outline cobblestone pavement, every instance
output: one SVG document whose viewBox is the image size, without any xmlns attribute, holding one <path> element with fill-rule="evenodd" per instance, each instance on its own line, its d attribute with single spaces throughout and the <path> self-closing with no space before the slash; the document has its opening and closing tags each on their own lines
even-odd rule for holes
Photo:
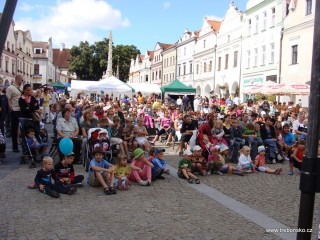
<svg viewBox="0 0 320 240">
<path fill-rule="evenodd" d="M 8 158 L 0 167 L 0 239 L 135 239 L 279 239 L 279 236 L 266 232 L 264 228 L 231 210 L 223 205 L 193 188 L 186 181 L 177 179 L 174 172 L 166 176 L 166 180 L 158 180 L 149 187 L 143 187 L 135 185 L 127 191 L 120 191 L 115 195 L 107 196 L 103 194 L 102 189 L 85 186 L 72 196 L 62 195 L 60 199 L 55 199 L 40 193 L 36 190 L 30 190 L 25 187 L 31 183 L 36 173 L 36 169 L 30 169 L 26 166 L 17 164 L 20 155 L 7 152 Z M 284 164 L 284 173 L 280 176 L 264 174 L 249 174 L 243 177 L 235 176 L 215 176 L 202 177 L 201 181 L 207 185 L 292 228 L 297 227 L 298 209 L 300 192 L 298 189 L 299 175 L 286 176 L 287 164 Z M 170 148 L 166 153 L 168 162 L 172 167 L 176 168 L 179 158 Z M 318 222 L 319 206 L 315 206 L 314 228 Z M 81 165 L 76 165 L 76 172 L 86 175 Z M 318 196 L 316 203 L 320 202 Z"/>
</svg>

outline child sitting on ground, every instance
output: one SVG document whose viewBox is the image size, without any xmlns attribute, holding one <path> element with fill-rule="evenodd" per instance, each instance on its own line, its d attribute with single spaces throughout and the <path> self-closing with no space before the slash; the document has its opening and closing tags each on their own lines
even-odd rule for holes
<svg viewBox="0 0 320 240">
<path fill-rule="evenodd" d="M 165 179 L 165 177 L 161 175 L 164 173 L 168 173 L 169 172 L 166 168 L 166 162 L 164 159 L 164 155 L 165 149 L 157 148 L 153 150 L 154 157 L 151 161 L 153 165 L 152 170 L 152 181 L 154 181 L 157 179 Z"/>
<path fill-rule="evenodd" d="M 207 162 L 205 158 L 202 154 L 202 148 L 198 145 L 197 145 L 193 147 L 192 164 L 191 168 L 192 172 L 193 173 L 197 172 L 203 176 L 207 175 L 206 171 L 207 167 Z"/>
<path fill-rule="evenodd" d="M 210 153 L 208 157 L 209 165 L 209 172 L 216 173 L 219 175 L 223 175 L 225 173 L 232 174 L 236 174 L 242 176 L 244 176 L 244 172 L 240 170 L 238 170 L 233 166 L 230 164 L 225 164 L 225 158 L 229 153 L 229 149 L 226 145 L 222 144 L 221 143 L 220 148 L 218 145 L 210 147 Z M 219 153 L 218 151 L 220 151 L 220 155 Z"/>
<path fill-rule="evenodd" d="M 304 139 L 300 139 L 297 147 L 294 151 L 292 155 L 289 160 L 289 165 L 290 169 L 288 173 L 288 175 L 293 175 L 293 167 L 298 168 L 301 172 L 303 157 L 305 153 L 305 141 Z"/>
<path fill-rule="evenodd" d="M 117 157 L 117 161 L 116 164 L 113 169 L 115 185 L 117 185 L 119 190 L 127 190 L 131 183 L 128 177 L 130 175 L 131 171 L 131 169 L 129 165 L 128 164 L 128 157 L 125 155 L 121 153 L 119 153 Z"/>
<path fill-rule="evenodd" d="M 148 186 L 151 184 L 152 176 L 151 169 L 154 165 L 145 158 L 145 156 L 144 151 L 140 148 L 138 148 L 133 151 L 134 158 L 130 166 L 132 170 L 130 175 L 128 177 L 130 181 L 138 182 L 141 186 Z"/>
<path fill-rule="evenodd" d="M 191 172 L 192 158 L 192 152 L 189 150 L 185 150 L 183 153 L 183 158 L 179 161 L 178 168 L 178 177 L 187 179 L 190 184 L 191 182 L 191 184 L 195 182 L 196 184 L 200 184 L 200 180 Z"/>
<path fill-rule="evenodd" d="M 103 160 L 104 154 L 104 150 L 100 147 L 98 147 L 94 149 L 93 154 L 94 157 L 90 162 L 87 180 L 87 182 L 89 185 L 94 187 L 101 186 L 103 187 L 103 190 L 106 195 L 115 194 L 116 194 L 116 191 L 114 187 L 114 174 L 112 170 L 113 165 L 108 162 L 104 159 Z"/>
<path fill-rule="evenodd" d="M 258 154 L 255 159 L 254 165 L 254 169 L 260 171 L 260 172 L 264 172 L 272 174 L 278 175 L 282 172 L 282 168 L 277 168 L 276 170 L 266 167 L 265 162 L 265 151 L 266 151 L 264 146 L 259 146 L 258 149 Z"/>
<path fill-rule="evenodd" d="M 74 157 L 74 153 L 72 152 L 68 155 L 64 155 L 63 160 L 57 163 L 54 167 L 55 174 L 56 178 L 61 182 L 59 183 L 69 186 L 76 185 L 74 186 L 80 187 L 82 186 L 82 182 L 84 178 L 84 176 L 83 175 L 79 175 L 75 176 L 74 166 L 73 165 Z"/>
<path fill-rule="evenodd" d="M 59 198 L 60 197 L 60 193 L 72 195 L 73 194 L 77 191 L 77 187 L 67 187 L 64 185 L 58 184 L 56 183 L 60 181 L 56 177 L 53 168 L 53 160 L 52 158 L 47 156 L 43 160 L 43 168 L 39 170 L 38 170 L 34 180 L 35 185 L 39 190 L 41 192 L 53 197 Z M 52 183 L 52 178 L 54 181 L 54 183 Z"/>
<path fill-rule="evenodd" d="M 248 173 L 253 171 L 253 161 L 251 159 L 250 155 L 250 151 L 251 149 L 247 146 L 243 146 L 241 150 L 240 151 L 240 156 L 238 161 L 238 165 L 237 166 L 238 170 L 243 170 L 247 172 Z"/>
</svg>

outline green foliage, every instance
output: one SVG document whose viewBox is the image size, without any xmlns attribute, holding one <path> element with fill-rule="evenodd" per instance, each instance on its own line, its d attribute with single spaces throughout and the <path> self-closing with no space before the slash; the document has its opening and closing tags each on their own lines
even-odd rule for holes
<svg viewBox="0 0 320 240">
<path fill-rule="evenodd" d="M 88 41 L 80 42 L 79 46 L 73 46 L 71 49 L 71 60 L 69 68 L 69 71 L 76 74 L 78 79 L 83 80 L 99 80 L 107 69 L 108 49 L 109 40 L 105 38 L 103 41 L 95 42 L 95 44 L 89 45 Z M 113 45 L 113 73 L 116 73 L 117 69 L 118 59 L 119 61 L 119 77 L 121 81 L 127 81 L 129 72 L 131 59 L 137 57 L 135 56 L 141 52 L 133 45 L 119 45 L 115 47 Z"/>
</svg>

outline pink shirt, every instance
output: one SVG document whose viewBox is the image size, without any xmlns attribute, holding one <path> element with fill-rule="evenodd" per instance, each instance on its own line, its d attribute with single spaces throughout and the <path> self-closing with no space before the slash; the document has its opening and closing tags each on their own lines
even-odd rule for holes
<svg viewBox="0 0 320 240">
<path fill-rule="evenodd" d="M 258 154 L 255 159 L 256 160 L 258 161 L 258 166 L 265 166 L 265 156 L 261 155 Z"/>
<path fill-rule="evenodd" d="M 133 159 L 132 164 L 135 166 L 141 168 L 139 169 L 143 169 L 146 164 L 146 162 L 144 161 L 138 161 L 135 159 Z"/>
</svg>

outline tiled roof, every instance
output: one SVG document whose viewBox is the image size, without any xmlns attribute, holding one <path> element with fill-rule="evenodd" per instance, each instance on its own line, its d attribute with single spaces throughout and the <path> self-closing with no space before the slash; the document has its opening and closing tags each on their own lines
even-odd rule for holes
<svg viewBox="0 0 320 240">
<path fill-rule="evenodd" d="M 40 54 L 36 54 L 34 50 L 33 52 L 34 52 L 33 56 L 35 57 L 33 58 L 47 58 L 48 44 L 47 42 L 33 42 L 33 49 L 37 48 L 41 48 L 42 49 L 42 53 Z"/>
<path fill-rule="evenodd" d="M 69 68 L 71 58 L 70 49 L 63 49 L 62 51 L 59 49 L 53 49 L 53 61 L 54 65 L 58 66 L 60 68 Z"/>
<path fill-rule="evenodd" d="M 216 32 L 218 32 L 220 28 L 222 22 L 221 21 L 211 20 L 207 20 L 207 21 L 210 25 L 212 29 Z"/>
<path fill-rule="evenodd" d="M 161 43 L 159 42 L 160 47 L 164 50 L 165 50 L 175 45 L 173 44 L 169 44 Z"/>
<path fill-rule="evenodd" d="M 154 51 L 147 51 L 148 55 L 149 55 L 150 59 L 153 59 L 154 55 Z"/>
</svg>

